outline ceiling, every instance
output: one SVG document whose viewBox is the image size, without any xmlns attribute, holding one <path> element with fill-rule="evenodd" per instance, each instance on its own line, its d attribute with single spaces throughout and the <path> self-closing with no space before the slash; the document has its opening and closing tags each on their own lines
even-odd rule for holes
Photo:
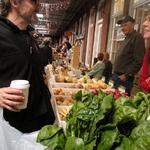
<svg viewBox="0 0 150 150">
<path fill-rule="evenodd" d="M 55 0 L 40 0 L 40 7 L 38 15 L 37 13 L 38 18 L 38 22 L 34 25 L 35 27 L 36 32 L 46 35 L 45 34 L 52 36 L 59 36 L 62 32 L 66 30 L 67 28 L 75 18 L 76 17 L 80 15 L 83 10 L 85 10 L 86 6 L 90 7 L 94 1 L 94 0 Z"/>
</svg>

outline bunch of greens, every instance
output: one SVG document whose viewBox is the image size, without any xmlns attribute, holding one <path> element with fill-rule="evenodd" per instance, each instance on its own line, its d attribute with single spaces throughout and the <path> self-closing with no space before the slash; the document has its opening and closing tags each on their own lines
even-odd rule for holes
<svg viewBox="0 0 150 150">
<path fill-rule="evenodd" d="M 99 93 L 99 95 L 97 96 L 95 96 L 91 93 L 87 93 L 83 95 L 82 96 L 82 92 L 79 92 L 76 96 L 76 102 L 67 117 L 67 136 L 73 136 L 77 137 L 82 138 L 85 144 L 86 144 L 96 139 L 95 133 L 97 128 L 97 124 L 101 122 L 102 123 L 106 122 L 107 118 L 106 120 L 105 118 L 110 111 L 111 113 L 111 111 L 113 104 L 113 100 L 112 96 L 106 96 L 105 93 Z"/>
<path fill-rule="evenodd" d="M 150 122 L 146 120 L 150 113 L 150 94 L 145 94 L 141 92 L 137 93 L 135 97 L 132 99 L 125 97 L 121 97 L 117 100 L 114 100 L 112 96 L 100 91 L 97 96 L 90 92 L 84 93 L 80 90 L 75 97 L 76 101 L 66 118 L 67 122 L 66 134 L 65 136 L 61 128 L 51 126 L 47 126 L 42 129 L 41 130 L 37 139 L 37 141 L 49 147 L 54 150 L 128 150 L 146 150 L 150 146 L 150 142 L 148 138 L 150 134 Z"/>
</svg>

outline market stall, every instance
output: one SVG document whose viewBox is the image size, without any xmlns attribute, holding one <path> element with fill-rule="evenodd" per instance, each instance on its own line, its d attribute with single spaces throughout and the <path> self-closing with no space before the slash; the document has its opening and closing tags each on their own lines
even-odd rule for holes
<svg viewBox="0 0 150 150">
<path fill-rule="evenodd" d="M 66 126 L 66 116 L 69 112 L 71 108 L 75 102 L 75 97 L 74 99 L 75 94 L 79 91 L 95 91 L 98 89 L 106 90 L 110 89 L 111 86 L 107 85 L 101 80 L 97 81 L 94 78 L 93 80 L 91 79 L 87 76 L 82 76 L 80 72 L 79 74 L 79 71 L 72 69 L 65 69 L 61 67 L 56 68 L 55 71 L 52 65 L 47 65 L 49 66 L 46 66 L 45 70 L 47 77 L 48 87 L 51 93 L 52 97 L 51 102 L 53 106 L 54 112 L 55 110 L 55 115 L 57 119 L 57 122 L 58 126 L 63 127 L 65 130 Z"/>
<path fill-rule="evenodd" d="M 108 85 L 104 88 L 96 84 L 97 87 L 95 87 L 95 83 L 105 83 L 101 80 L 96 82 L 91 83 L 80 82 L 82 88 L 73 88 L 72 84 L 78 84 L 79 82 L 75 83 L 66 83 L 56 82 L 55 80 L 49 79 L 49 88 L 51 92 L 53 97 L 52 101 L 54 105 L 56 116 L 58 120 L 58 125 L 49 125 L 42 128 L 39 133 L 37 138 L 37 142 L 55 150 L 67 150 L 72 149 L 85 150 L 148 150 L 150 145 L 149 140 L 150 132 L 150 123 L 149 119 L 150 111 L 150 95 L 142 92 L 137 93 L 133 98 L 127 96 L 122 90 L 114 90 Z"/>
</svg>

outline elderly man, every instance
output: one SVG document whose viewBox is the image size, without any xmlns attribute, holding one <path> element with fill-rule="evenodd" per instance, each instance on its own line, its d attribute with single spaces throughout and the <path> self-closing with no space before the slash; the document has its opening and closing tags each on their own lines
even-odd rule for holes
<svg viewBox="0 0 150 150">
<path fill-rule="evenodd" d="M 114 64 L 114 74 L 113 78 L 114 82 L 114 87 L 117 88 L 121 85 L 125 87 L 125 91 L 130 95 L 133 84 L 135 74 L 140 70 L 142 63 L 145 50 L 145 47 L 144 40 L 141 34 L 134 30 L 134 28 L 135 20 L 130 16 L 126 16 L 117 22 L 120 24 L 123 32 L 125 36 L 125 40 L 123 41 L 122 46 L 119 50 L 119 53 Z"/>
<path fill-rule="evenodd" d="M 42 127 L 47 124 L 52 124 L 55 118 L 50 102 L 50 94 L 47 88 L 44 83 L 42 75 L 37 56 L 37 47 L 32 36 L 30 32 L 30 28 L 29 24 L 30 24 L 33 17 L 36 13 L 38 9 L 38 0 L 4 0 L 3 5 L 2 15 L 0 17 L 0 75 L 0 106 L 4 108 L 4 118 L 14 127 L 23 132 L 30 132 L 38 130 Z M 17 109 L 17 105 L 21 104 L 24 99 L 23 95 L 21 90 L 14 89 L 10 88 L 4 88 L 10 85 L 10 82 L 15 79 L 21 79 L 28 80 L 30 83 L 29 96 L 28 105 L 26 109 L 20 110 Z"/>
</svg>

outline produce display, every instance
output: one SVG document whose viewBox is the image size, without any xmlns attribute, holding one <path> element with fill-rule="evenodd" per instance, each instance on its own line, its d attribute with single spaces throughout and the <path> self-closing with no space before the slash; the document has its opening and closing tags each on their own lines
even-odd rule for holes
<svg viewBox="0 0 150 150">
<path fill-rule="evenodd" d="M 41 129 L 36 141 L 46 146 L 52 150 L 148 150 L 150 146 L 150 139 L 149 141 L 150 133 L 150 94 L 147 94 L 140 92 L 135 95 L 134 98 L 128 97 L 124 90 L 121 86 L 118 90 L 112 89 L 112 84 L 107 85 L 101 80 L 90 79 L 87 75 L 79 77 L 74 76 L 70 76 L 72 72 L 68 74 L 66 69 L 59 68 L 56 75 L 52 73 L 54 73 L 53 69 L 49 67 L 51 71 L 49 76 L 53 77 L 49 84 L 49 88 L 52 94 L 52 101 L 54 108 L 56 117 L 58 121 L 57 125 L 50 125 L 46 126 Z"/>
<path fill-rule="evenodd" d="M 71 90 L 69 89 L 67 90 L 63 88 L 55 88 L 53 89 L 54 95 L 61 95 L 74 96 L 76 94 L 77 90 Z"/>
<path fill-rule="evenodd" d="M 66 96 L 68 97 L 61 96 L 57 96 L 55 97 L 57 105 L 61 105 L 68 106 L 72 105 L 74 102 L 73 97 Z"/>
<path fill-rule="evenodd" d="M 74 96 L 77 91 L 78 90 L 68 90 L 64 88 L 56 88 L 52 89 L 52 95 L 53 107 L 55 111 L 56 117 L 58 121 L 58 123 L 61 127 L 62 121 L 66 121 L 66 116 L 71 108 L 72 104 L 73 106 L 74 100 Z"/>
<path fill-rule="evenodd" d="M 140 92 L 135 95 L 134 98 L 127 97 L 126 95 L 122 95 L 118 96 L 120 98 L 115 97 L 115 93 L 106 93 L 102 91 L 97 92 L 88 92 L 80 91 L 75 95 L 74 104 L 66 118 L 67 127 L 65 133 L 62 128 L 52 125 L 48 125 L 42 128 L 39 133 L 36 141 L 42 144 L 53 150 L 148 150 L 150 146 L 150 121 L 146 118 L 149 118 L 150 112 L 150 94 L 147 94 Z M 65 116 L 67 114 L 64 112 Z"/>
<path fill-rule="evenodd" d="M 55 78 L 56 82 L 60 82 L 71 83 L 77 83 L 78 81 L 79 80 L 75 77 L 71 77 L 67 75 L 66 76 L 59 75 L 55 76 Z"/>
<path fill-rule="evenodd" d="M 58 113 L 61 120 L 64 121 L 66 120 L 66 117 L 69 112 L 71 108 L 72 107 L 58 107 Z"/>
<path fill-rule="evenodd" d="M 59 87 L 57 86 L 61 85 L 65 88 L 71 88 L 86 89 L 106 89 L 110 87 L 101 80 L 99 80 L 94 82 L 92 81 L 93 82 L 81 83 L 83 82 L 74 83 L 70 84 L 72 83 L 66 84 L 68 83 L 64 84 L 65 83 L 60 84 L 56 83 L 56 86 L 53 82 L 52 87 L 54 88 Z"/>
</svg>

